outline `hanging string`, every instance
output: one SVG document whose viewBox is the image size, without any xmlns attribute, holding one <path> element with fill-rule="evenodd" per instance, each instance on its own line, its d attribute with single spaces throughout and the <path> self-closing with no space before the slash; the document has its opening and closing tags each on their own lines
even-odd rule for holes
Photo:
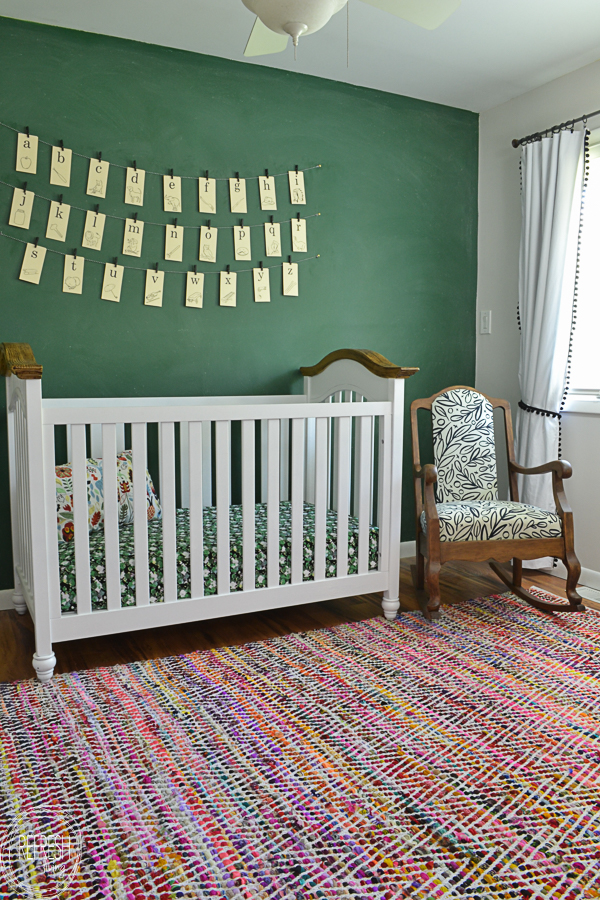
<svg viewBox="0 0 600 900">
<path fill-rule="evenodd" d="M 43 248 L 48 252 L 65 257 L 71 255 L 50 247 L 46 247 L 36 242 L 35 245 Z M 0 237 L 4 237 L 23 244 L 32 243 L 31 241 L 27 241 L 5 233 L 0 230 Z M 83 259 L 87 262 L 98 264 L 103 266 L 110 265 L 114 265 L 114 263 L 106 262 L 92 258 L 86 257 L 78 257 Z M 148 267 L 140 267 L 123 264 L 118 264 L 125 269 L 147 272 Z M 189 270 L 184 269 L 172 270 L 160 269 L 166 274 L 181 274 L 186 275 Z M 303 258 L 295 261 L 298 264 L 319 258 L 321 254 L 316 254 L 315 256 Z M 254 271 L 252 270 L 259 267 L 252 267 L 243 269 L 233 270 L 235 274 Z M 280 268 L 285 263 L 279 262 L 269 266 L 261 267 L 267 269 Z M 220 269 L 217 268 L 200 274 L 216 275 L 220 274 Z"/>
<path fill-rule="evenodd" d="M 243 228 L 264 228 L 264 224 L 277 224 L 281 225 L 289 223 L 296 220 L 293 218 L 274 223 L 268 222 L 249 225 L 244 225 Z M 125 222 L 127 218 L 137 217 L 138 213 L 137 211 L 130 216 L 126 217 L 118 216 L 107 213 L 102 214 L 109 218 Z M 166 222 L 160 223 L 143 220 L 145 226 L 157 226 L 162 228 L 169 227 L 170 223 Z M 19 191 L 23 190 L 23 188 L 4 181 L 0 180 L 0 184 Z M 98 212 L 98 210 L 91 210 L 73 205 L 69 205 L 71 209 L 86 212 Z M 212 230 L 223 230 L 228 229 L 235 230 L 238 226 L 225 225 L 216 227 Z M 200 230 L 201 225 L 184 225 L 179 222 L 179 227 L 190 229 Z M 35 197 L 50 203 L 54 202 L 51 199 L 40 194 L 35 193 Z M 305 218 L 310 218 L 320 216 L 320 213 L 306 215 Z"/>
<path fill-rule="evenodd" d="M 89 160 L 98 158 L 98 155 L 92 157 L 71 150 L 73 156 Z M 205 177 L 202 175 L 179 175 L 180 179 L 190 179 L 197 180 Z M 0 122 L 0 126 L 17 133 L 21 133 L 18 129 L 11 126 L 6 123 Z M 298 170 L 304 172 L 323 167 L 321 163 Z M 156 172 L 149 170 L 143 170 L 148 174 L 164 177 L 168 172 Z M 115 163 L 110 163 L 111 167 L 119 168 L 125 170 L 132 167 Z M 219 181 L 229 181 L 232 176 L 226 176 L 222 177 L 215 177 L 214 180 Z M 52 147 L 56 145 L 42 139 L 38 138 L 39 143 Z M 245 180 L 259 180 L 263 175 L 247 176 Z M 287 170 L 286 172 L 278 173 L 271 177 L 280 177 L 289 175 Z"/>
</svg>

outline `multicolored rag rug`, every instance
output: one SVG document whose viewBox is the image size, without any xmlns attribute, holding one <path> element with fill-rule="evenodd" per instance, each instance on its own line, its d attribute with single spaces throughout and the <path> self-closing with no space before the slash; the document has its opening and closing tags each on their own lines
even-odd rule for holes
<svg viewBox="0 0 600 900">
<path fill-rule="evenodd" d="M 592 611 L 546 616 L 507 596 L 494 596 L 443 609 L 441 621 L 430 624 L 417 614 L 403 614 L 393 624 L 382 618 L 242 646 L 55 677 L 48 686 L 34 681 L 3 685 L 0 700 L 1 897 L 56 897 L 59 882 L 67 899 L 226 898 L 233 900 L 430 900 L 446 898 L 575 900 L 600 897 L 600 616 Z"/>
</svg>

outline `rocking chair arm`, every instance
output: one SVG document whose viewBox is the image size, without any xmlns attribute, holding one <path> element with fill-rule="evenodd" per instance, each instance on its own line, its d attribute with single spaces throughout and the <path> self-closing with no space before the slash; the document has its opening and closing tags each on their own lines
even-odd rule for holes
<svg viewBox="0 0 600 900">
<path fill-rule="evenodd" d="M 423 479 L 426 485 L 432 485 L 437 482 L 438 474 L 436 466 L 432 464 L 426 464 L 423 466 L 414 465 L 414 472 L 415 478 Z"/>
<path fill-rule="evenodd" d="M 510 470 L 518 474 L 526 475 L 543 474 L 552 473 L 554 477 L 561 479 L 571 478 L 572 474 L 572 466 L 568 461 L 560 459 L 552 461 L 539 466 L 529 468 L 521 466 L 514 462 L 509 463 Z"/>
</svg>

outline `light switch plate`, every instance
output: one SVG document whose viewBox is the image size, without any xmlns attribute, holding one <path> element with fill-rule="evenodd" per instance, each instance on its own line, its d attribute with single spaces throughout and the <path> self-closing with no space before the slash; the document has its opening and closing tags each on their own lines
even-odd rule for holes
<svg viewBox="0 0 600 900">
<path fill-rule="evenodd" d="M 480 310 L 480 334 L 492 334 L 492 310 Z"/>
</svg>

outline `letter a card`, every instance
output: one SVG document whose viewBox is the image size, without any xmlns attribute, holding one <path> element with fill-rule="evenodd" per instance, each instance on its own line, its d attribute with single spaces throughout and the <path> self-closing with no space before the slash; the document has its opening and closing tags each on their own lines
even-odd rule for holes
<svg viewBox="0 0 600 900">
<path fill-rule="evenodd" d="M 142 207 L 144 200 L 145 174 L 145 170 L 143 170 L 131 167 L 127 167 L 126 173 L 125 194 L 124 203 Z"/>
<path fill-rule="evenodd" d="M 234 307 L 236 306 L 236 285 L 237 277 L 236 273 L 224 271 L 220 271 L 220 297 L 219 301 L 221 306 Z"/>
<path fill-rule="evenodd" d="M 113 265 L 108 262 L 105 266 L 102 288 L 101 299 L 116 302 L 120 301 L 124 269 L 124 267 L 119 265 Z"/>
<path fill-rule="evenodd" d="M 8 224 L 17 227 L 27 229 L 30 227 L 30 222 L 35 194 L 31 191 L 25 191 L 19 188 L 14 189 Z"/>
<path fill-rule="evenodd" d="M 164 279 L 164 272 L 149 268 L 146 272 L 146 278 L 144 300 L 144 305 L 162 307 Z"/>
<path fill-rule="evenodd" d="M 90 160 L 87 186 L 86 191 L 87 194 L 102 199 L 106 198 L 106 193 L 109 168 L 109 162 L 94 158 Z"/>
<path fill-rule="evenodd" d="M 256 302 L 270 302 L 270 290 L 269 269 L 260 267 L 262 268 L 253 268 L 254 298 Z"/>
<path fill-rule="evenodd" d="M 191 271 L 188 271 L 186 281 L 186 291 L 185 304 L 187 307 L 202 308 L 203 304 L 204 274 Z"/>
<path fill-rule="evenodd" d="M 38 136 L 29 135 L 24 133 L 18 133 L 16 157 L 16 163 L 15 167 L 17 172 L 25 172 L 29 174 L 36 174 L 37 170 Z"/>
<path fill-rule="evenodd" d="M 56 146 L 52 146 L 51 161 L 50 184 L 57 185 L 61 187 L 69 187 L 70 183 L 72 156 L 72 150 Z"/>
<path fill-rule="evenodd" d="M 39 284 L 45 258 L 46 254 L 46 248 L 29 243 L 27 243 L 20 272 L 19 279 L 34 284 Z"/>
<path fill-rule="evenodd" d="M 295 263 L 283 263 L 283 296 L 298 296 L 298 265 Z"/>
</svg>

